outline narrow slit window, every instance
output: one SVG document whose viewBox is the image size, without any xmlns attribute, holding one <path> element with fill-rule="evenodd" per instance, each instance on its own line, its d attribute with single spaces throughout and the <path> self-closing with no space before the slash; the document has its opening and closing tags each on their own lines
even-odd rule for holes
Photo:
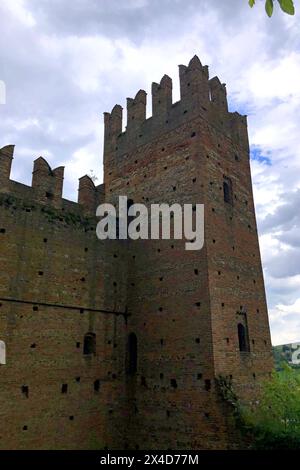
<svg viewBox="0 0 300 470">
<path fill-rule="evenodd" d="M 238 334 L 239 348 L 240 352 L 250 352 L 249 342 L 248 335 L 247 327 L 244 324 L 240 323 L 239 323 L 237 329 L 238 327 Z"/>
<path fill-rule="evenodd" d="M 224 202 L 229 204 L 233 205 L 233 198 L 232 183 L 230 179 L 228 178 L 224 178 L 223 184 L 223 188 Z"/>
<path fill-rule="evenodd" d="M 127 348 L 127 358 L 126 371 L 127 375 L 134 376 L 137 372 L 138 349 L 137 344 L 137 337 L 135 333 L 131 333 L 128 337 Z"/>
<path fill-rule="evenodd" d="M 100 390 L 100 380 L 98 379 L 94 381 L 94 389 L 95 393 L 98 393 Z"/>
</svg>

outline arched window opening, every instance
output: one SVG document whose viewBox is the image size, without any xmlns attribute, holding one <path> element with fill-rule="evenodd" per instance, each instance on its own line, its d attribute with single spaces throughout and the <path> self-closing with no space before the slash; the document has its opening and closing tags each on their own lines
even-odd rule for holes
<svg viewBox="0 0 300 470">
<path fill-rule="evenodd" d="M 5 365 L 6 363 L 6 346 L 4 341 L 0 340 L 0 365 Z"/>
<path fill-rule="evenodd" d="M 232 205 L 233 203 L 233 198 L 232 183 L 230 179 L 229 178 L 225 178 L 223 183 L 223 187 L 224 201 L 225 202 Z"/>
<path fill-rule="evenodd" d="M 83 353 L 85 355 L 95 355 L 96 353 L 96 335 L 93 333 L 87 333 L 84 338 L 84 342 Z"/>
<path fill-rule="evenodd" d="M 126 373 L 131 376 L 135 375 L 137 372 L 137 338 L 135 334 L 131 333 L 128 337 L 127 349 L 126 366 Z"/>
<path fill-rule="evenodd" d="M 239 323 L 238 326 L 238 332 L 239 348 L 240 352 L 250 352 L 248 336 L 247 329 L 242 323 Z"/>
</svg>

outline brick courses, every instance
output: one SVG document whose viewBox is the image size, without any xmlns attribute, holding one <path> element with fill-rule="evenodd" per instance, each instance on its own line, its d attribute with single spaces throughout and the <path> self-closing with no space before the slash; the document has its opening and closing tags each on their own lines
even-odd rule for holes
<svg viewBox="0 0 300 470">
<path fill-rule="evenodd" d="M 172 80 L 165 75 L 159 84 L 152 84 L 152 117 L 146 119 L 146 93 L 141 89 L 134 99 L 127 99 L 127 129 L 122 133 L 122 108 L 118 105 L 109 113 L 105 113 L 104 184 L 96 187 L 88 175 L 80 179 L 78 204 L 62 198 L 64 168 L 52 169 L 42 157 L 35 161 L 31 188 L 9 179 L 14 147 L 9 145 L 0 150 L 0 339 L 6 343 L 7 364 L 0 366 L 0 448 L 19 449 L 136 449 L 221 449 L 238 447 L 237 435 L 216 389 L 215 380 L 219 375 L 232 376 L 233 385 L 243 400 L 256 397 L 259 380 L 268 375 L 273 366 L 267 310 L 252 191 L 246 117 L 228 111 L 226 90 L 217 77 L 209 80 L 208 71 L 195 56 L 187 66 L 179 66 L 181 101 L 172 104 Z M 201 203 L 205 205 L 205 245 L 201 251 L 185 251 L 183 240 L 99 241 L 96 236 L 95 208 L 103 201 L 115 203 L 120 195 L 126 195 L 136 203 Z M 130 333 L 137 335 L 137 374 L 126 375 L 126 349 Z M 240 352 L 237 328 L 246 313 L 250 352 Z M 88 332 L 96 335 L 96 354 L 83 355 L 84 337 Z M 226 181 L 230 186 L 232 199 L 230 203 L 224 201 L 224 185 Z"/>
</svg>

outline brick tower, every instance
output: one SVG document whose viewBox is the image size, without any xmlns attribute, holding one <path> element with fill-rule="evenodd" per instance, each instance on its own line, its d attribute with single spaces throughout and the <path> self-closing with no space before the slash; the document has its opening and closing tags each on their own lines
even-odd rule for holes
<svg viewBox="0 0 300 470">
<path fill-rule="evenodd" d="M 179 66 L 181 100 L 172 105 L 172 79 L 165 75 L 159 84 L 152 83 L 152 117 L 146 120 L 146 93 L 141 89 L 134 99 L 127 98 L 127 130 L 122 133 L 122 109 L 118 104 L 105 118 L 104 176 L 106 200 L 116 203 L 117 196 L 126 194 L 134 203 L 205 204 L 205 245 L 201 251 L 186 251 L 182 240 L 143 240 L 130 242 L 128 273 L 128 334 L 134 335 L 138 350 L 137 370 L 126 382 L 129 415 L 127 428 L 128 445 L 149 448 L 223 448 L 231 445 L 224 412 L 216 394 L 215 379 L 220 375 L 229 377 L 242 398 L 251 398 L 255 393 L 257 381 L 270 372 L 273 366 L 267 310 L 256 223 L 249 160 L 249 148 L 246 117 L 228 111 L 225 85 L 216 77 L 209 80 L 208 69 L 195 55 L 187 66 Z"/>
<path fill-rule="evenodd" d="M 256 396 L 258 383 L 273 367 L 267 311 L 252 192 L 246 117 L 228 111 L 225 86 L 216 77 L 209 80 L 208 71 L 195 56 L 187 66 L 180 66 L 181 101 L 172 104 L 172 81 L 166 74 L 159 83 L 152 84 L 152 117 L 146 120 L 146 93 L 140 89 L 135 98 L 127 100 L 127 129 L 122 133 L 122 108 L 117 104 L 110 113 L 105 113 L 104 184 L 97 187 L 87 175 L 80 179 L 77 203 L 62 198 L 64 168 L 52 169 L 41 156 L 34 163 L 32 187 L 10 180 L 14 146 L 10 145 L 0 150 L 0 449 L 221 449 L 235 446 L 232 425 L 227 418 L 229 412 L 217 393 L 216 380 L 219 376 L 230 377 L 237 393 L 245 401 Z M 135 203 L 205 204 L 205 243 L 201 251 L 185 251 L 185 240 L 99 240 L 96 236 L 96 208 L 102 201 L 117 203 L 118 196 L 125 195 Z"/>
</svg>

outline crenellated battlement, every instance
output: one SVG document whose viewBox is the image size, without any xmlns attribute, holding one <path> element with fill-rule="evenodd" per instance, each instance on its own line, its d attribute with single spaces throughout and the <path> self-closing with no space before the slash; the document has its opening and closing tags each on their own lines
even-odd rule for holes
<svg viewBox="0 0 300 470">
<path fill-rule="evenodd" d="M 32 184 L 29 186 L 16 182 L 10 179 L 11 169 L 14 152 L 14 145 L 9 145 L 0 149 L 0 193 L 7 193 L 17 197 L 23 197 L 24 199 L 34 201 L 44 205 L 49 205 L 59 209 L 65 204 L 66 200 L 62 198 L 63 191 L 64 167 L 60 167 L 52 169 L 46 160 L 42 157 L 37 158 L 33 163 Z M 104 201 L 104 184 L 96 186 L 90 177 L 86 175 L 79 179 L 78 199 L 78 203 L 66 201 L 73 205 L 76 204 L 82 208 L 83 212 L 89 215 L 94 215 L 97 207 L 100 203 Z"/>
<path fill-rule="evenodd" d="M 221 129 L 237 144 L 247 148 L 248 146 L 246 117 L 239 114 L 228 112 L 226 85 L 221 83 L 218 77 L 209 78 L 208 66 L 203 66 L 196 54 L 190 61 L 188 65 L 179 65 L 180 93 L 180 101 L 173 103 L 172 98 L 172 79 L 165 74 L 159 83 L 152 83 L 151 93 L 152 97 L 152 116 L 146 120 L 147 93 L 141 89 L 134 98 L 127 98 L 127 124 L 125 132 L 122 132 L 122 107 L 116 104 L 111 113 L 104 113 L 105 134 L 104 151 L 104 159 L 108 166 L 113 163 L 114 157 L 119 157 L 136 147 L 142 145 L 160 137 L 165 133 L 200 116 L 210 124 Z"/>
<path fill-rule="evenodd" d="M 139 90 L 134 99 L 130 98 L 127 98 L 127 132 L 132 133 L 136 132 L 139 128 L 141 123 L 145 121 L 146 117 L 146 109 L 147 95 L 144 90 Z"/>
<path fill-rule="evenodd" d="M 172 106 L 172 80 L 168 75 L 164 75 L 161 80 L 159 84 L 154 82 L 152 84 L 152 115 L 163 121 L 167 118 Z"/>
<path fill-rule="evenodd" d="M 7 189 L 8 183 L 10 176 L 13 157 L 14 151 L 14 145 L 9 145 L 0 149 L 0 192 L 2 189 L 2 191 Z"/>
<path fill-rule="evenodd" d="M 228 112 L 228 107 L 227 96 L 226 85 L 221 83 L 218 77 L 213 77 L 213 78 L 209 80 L 210 99 L 212 103 L 213 103 L 225 112 Z"/>
<path fill-rule="evenodd" d="M 62 198 L 63 185 L 64 173 L 64 167 L 59 167 L 52 170 L 50 166 L 47 162 L 43 157 L 40 157 L 34 161 L 34 164 L 32 176 L 32 187 L 35 191 L 35 193 L 40 202 L 44 203 L 48 200 L 52 201 L 54 206 L 58 206 Z"/>
<path fill-rule="evenodd" d="M 115 105 L 111 112 L 112 113 L 104 112 L 104 128 L 105 126 L 104 140 L 105 146 L 109 142 L 110 146 L 114 145 L 118 136 L 122 133 L 122 122 L 123 108 L 119 105 Z"/>
<path fill-rule="evenodd" d="M 208 66 L 203 66 L 197 56 L 194 56 L 190 61 L 188 66 L 182 65 L 179 66 L 180 89 L 181 103 L 188 109 L 196 109 L 202 106 L 209 106 L 209 75 Z"/>
<path fill-rule="evenodd" d="M 146 120 L 147 93 L 143 90 L 139 90 L 134 98 L 127 98 L 127 123 L 125 132 L 122 132 L 123 108 L 119 104 L 115 105 L 110 113 L 104 112 L 104 159 L 105 169 L 109 172 L 113 169 L 113 165 L 127 153 L 140 146 L 160 138 L 165 134 L 200 117 L 208 124 L 221 130 L 235 144 L 248 149 L 247 118 L 236 112 L 232 113 L 228 111 L 226 85 L 221 83 L 218 77 L 209 78 L 209 71 L 207 66 L 203 66 L 198 57 L 194 56 L 187 65 L 179 65 L 180 93 L 180 100 L 174 104 L 172 97 L 172 80 L 168 75 L 164 75 L 159 83 L 153 82 L 151 87 L 152 109 L 152 116 Z M 63 196 L 64 166 L 52 169 L 48 163 L 42 156 L 34 161 L 31 186 L 26 186 L 11 180 L 10 176 L 14 151 L 14 145 L 9 145 L 0 149 L 0 193 L 23 193 L 42 204 L 51 205 L 57 208 L 62 206 Z M 105 198 L 104 185 L 96 186 L 90 177 L 86 175 L 79 179 L 78 203 L 87 215 L 94 215 L 97 207 Z"/>
</svg>

